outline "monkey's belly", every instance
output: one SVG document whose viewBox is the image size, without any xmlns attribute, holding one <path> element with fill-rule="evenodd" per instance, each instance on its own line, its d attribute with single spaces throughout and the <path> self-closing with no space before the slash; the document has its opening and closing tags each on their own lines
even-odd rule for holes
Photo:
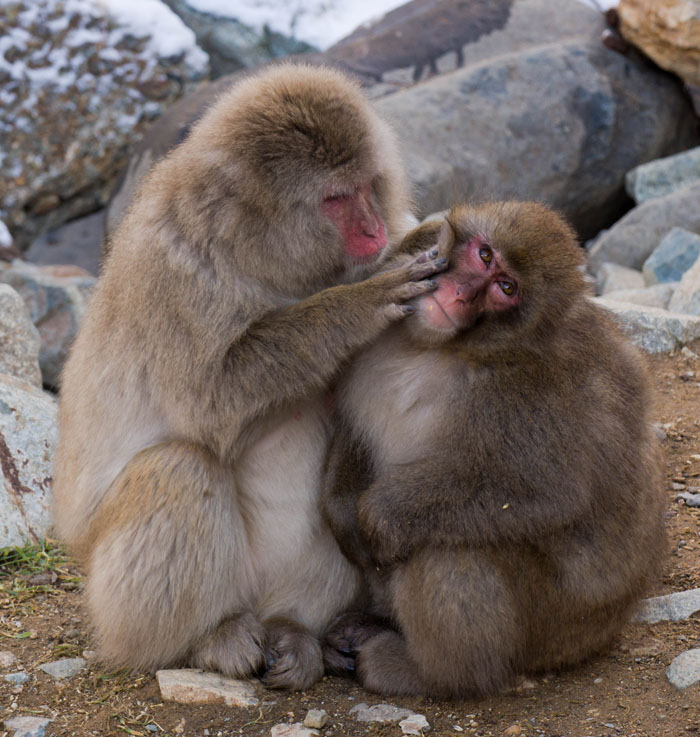
<svg viewBox="0 0 700 737">
<path fill-rule="evenodd" d="M 320 630 L 354 595 L 358 574 L 346 561 L 321 517 L 318 500 L 323 467 L 330 437 L 330 425 L 324 395 L 296 406 L 275 420 L 246 451 L 237 464 L 236 479 L 241 508 L 247 531 L 253 568 L 259 594 L 255 612 L 261 617 L 284 615 L 301 622 L 314 631 Z"/>
</svg>

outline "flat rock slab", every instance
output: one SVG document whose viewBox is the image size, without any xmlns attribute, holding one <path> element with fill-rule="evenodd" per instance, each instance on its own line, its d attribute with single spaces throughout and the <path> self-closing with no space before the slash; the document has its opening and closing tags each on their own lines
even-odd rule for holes
<svg viewBox="0 0 700 737">
<path fill-rule="evenodd" d="M 432 728 L 423 714 L 415 714 L 400 721 L 399 726 L 404 735 L 421 735 L 430 730 Z"/>
<path fill-rule="evenodd" d="M 388 704 L 378 704 L 370 706 L 363 702 L 358 704 L 349 710 L 349 714 L 354 716 L 358 721 L 365 722 L 398 722 L 416 714 L 410 710 L 401 708 Z"/>
<path fill-rule="evenodd" d="M 676 495 L 676 499 L 682 499 L 687 507 L 700 507 L 700 493 L 682 492 Z"/>
<path fill-rule="evenodd" d="M 279 724 L 272 727 L 270 733 L 272 737 L 318 737 L 321 733 L 315 729 L 308 728 L 301 723 L 295 723 L 291 724 Z"/>
<path fill-rule="evenodd" d="M 24 717 L 14 717 L 4 721 L 5 728 L 14 732 L 13 737 L 44 737 L 46 728 L 50 724 L 51 720 L 45 718 L 30 716 Z"/>
<path fill-rule="evenodd" d="M 680 689 L 686 688 L 700 681 L 700 649 L 694 649 L 685 652 L 675 658 L 670 665 L 666 672 L 667 677 L 670 683 Z"/>
<path fill-rule="evenodd" d="M 614 318 L 624 333 L 645 352 L 654 354 L 672 351 L 700 337 L 700 318 L 671 312 L 666 310 L 613 300 L 607 298 L 593 298 L 594 302 L 613 313 Z"/>
<path fill-rule="evenodd" d="M 156 676 L 163 699 L 180 703 L 197 704 L 222 702 L 228 706 L 245 707 L 256 706 L 260 701 L 255 695 L 255 688 L 252 682 L 236 680 L 224 677 L 214 673 L 204 672 L 198 669 L 175 669 L 157 671 Z"/>
<path fill-rule="evenodd" d="M 82 658 L 68 658 L 46 663 L 37 667 L 57 680 L 65 680 L 73 677 L 83 670 L 84 670 L 88 663 Z"/>
<path fill-rule="evenodd" d="M 641 604 L 635 619 L 640 622 L 653 623 L 664 621 L 681 621 L 686 619 L 696 612 L 700 611 L 700 588 L 698 588 L 644 600 Z"/>
</svg>

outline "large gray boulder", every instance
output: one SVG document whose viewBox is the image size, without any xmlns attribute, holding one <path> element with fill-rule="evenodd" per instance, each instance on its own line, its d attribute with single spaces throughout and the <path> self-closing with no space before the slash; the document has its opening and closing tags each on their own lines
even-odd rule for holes
<svg viewBox="0 0 700 737">
<path fill-rule="evenodd" d="M 20 379 L 0 373 L 0 548 L 24 544 L 28 541 L 35 542 L 47 536 L 51 518 L 51 499 L 52 469 L 57 437 L 57 408 L 55 402 L 48 394 Z"/>
<path fill-rule="evenodd" d="M 36 328 L 29 317 L 26 305 L 20 295 L 11 287 L 5 284 L 0 284 L 0 374 L 8 374 L 22 379 L 41 388 L 42 380 L 39 362 L 40 336 Z"/>
<path fill-rule="evenodd" d="M 614 225 L 597 239 L 589 251 L 589 259 L 591 268 L 595 273 L 605 261 L 610 261 L 636 269 L 641 269 L 645 261 L 668 231 L 677 226 L 696 233 L 700 233 L 700 181 L 686 186 L 667 195 L 649 200 L 631 210 Z"/>
<path fill-rule="evenodd" d="M 455 199 L 520 198 L 541 200 L 564 212 L 585 237 L 592 235 L 618 217 L 625 207 L 624 173 L 640 163 L 694 144 L 698 139 L 695 117 L 677 82 L 661 72 L 645 67 L 602 46 L 597 40 L 578 39 L 500 57 L 441 76 L 377 101 L 378 108 L 399 129 L 411 179 L 417 184 L 419 205 L 424 213 L 442 209 Z"/>
</svg>

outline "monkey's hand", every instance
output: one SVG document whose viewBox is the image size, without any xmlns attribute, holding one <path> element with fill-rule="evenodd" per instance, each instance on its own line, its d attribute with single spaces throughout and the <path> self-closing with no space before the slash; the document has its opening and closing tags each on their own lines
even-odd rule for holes
<svg viewBox="0 0 700 737">
<path fill-rule="evenodd" d="M 392 493 L 392 489 L 374 484 L 360 496 L 357 509 L 360 528 L 368 541 L 374 563 L 379 567 L 388 567 L 408 558 L 416 545 L 416 541 L 413 520 L 401 513 L 401 498 Z"/>
</svg>

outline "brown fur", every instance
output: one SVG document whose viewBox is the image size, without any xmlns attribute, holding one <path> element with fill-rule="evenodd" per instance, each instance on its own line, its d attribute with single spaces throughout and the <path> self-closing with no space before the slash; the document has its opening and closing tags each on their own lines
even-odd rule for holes
<svg viewBox="0 0 700 737">
<path fill-rule="evenodd" d="M 443 230 L 461 245 L 481 233 L 519 281 L 521 302 L 514 310 L 486 315 L 473 326 L 446 337 L 432 331 L 423 308 L 358 357 L 338 385 L 337 400 L 338 431 L 333 442 L 322 499 L 325 514 L 345 554 L 362 568 L 372 591 L 372 611 L 389 618 L 396 629 L 366 636 L 363 615 L 357 617 L 355 631 L 347 614 L 326 635 L 326 662 L 331 670 L 343 669 L 354 652 L 361 684 L 383 694 L 424 694 L 455 697 L 491 694 L 508 685 L 517 672 L 546 670 L 573 664 L 605 647 L 619 630 L 648 583 L 657 574 L 664 549 L 662 485 L 657 444 L 650 422 L 650 396 L 642 360 L 602 310 L 586 299 L 580 252 L 570 229 L 549 209 L 533 203 L 499 203 L 453 209 Z"/>
<path fill-rule="evenodd" d="M 389 244 L 398 242 L 410 218 L 392 133 L 376 116 L 356 85 L 335 71 L 287 65 L 247 79 L 220 98 L 183 143 L 154 168 L 113 239 L 111 251 L 63 376 L 59 444 L 55 476 L 55 514 L 58 533 L 86 562 L 87 596 L 102 656 L 114 665 L 153 669 L 185 662 L 243 677 L 264 668 L 269 685 L 305 687 L 322 673 L 318 635 L 352 597 L 358 586 L 357 573 L 344 559 L 318 512 L 319 485 L 329 434 L 326 388 L 342 363 L 410 309 L 401 303 L 432 287 L 421 279 L 440 268 L 433 254 L 358 284 L 352 283 L 372 270 L 349 262 L 339 230 L 321 211 L 326 193 L 366 187 L 376 212 L 385 223 Z"/>
</svg>

